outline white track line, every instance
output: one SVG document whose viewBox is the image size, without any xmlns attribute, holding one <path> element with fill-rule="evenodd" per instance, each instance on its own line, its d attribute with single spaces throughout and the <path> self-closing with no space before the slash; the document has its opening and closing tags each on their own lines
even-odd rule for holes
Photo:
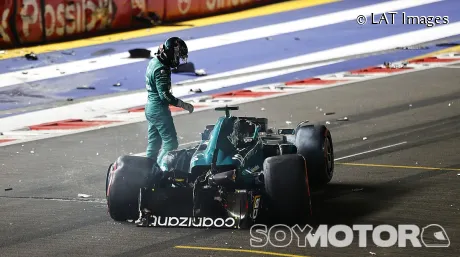
<svg viewBox="0 0 460 257">
<path fill-rule="evenodd" d="M 415 68 L 395 73 L 389 73 L 384 76 L 371 76 L 358 80 L 341 82 L 330 85 L 324 85 L 320 87 L 310 87 L 301 90 L 272 95 L 251 99 L 236 99 L 230 103 L 221 103 L 211 106 L 197 109 L 194 113 L 213 109 L 218 106 L 225 106 L 225 104 L 236 105 L 282 97 L 314 90 L 319 90 L 347 85 L 378 79 L 402 75 L 432 69 L 449 65 L 453 65 L 460 64 L 460 61 L 455 61 L 448 63 L 436 63 L 414 64 L 408 65 Z M 146 122 L 144 113 L 132 113 L 132 118 L 123 121 L 119 123 L 110 124 L 99 127 L 94 127 L 77 130 L 68 131 L 64 134 L 51 133 L 47 135 L 39 136 L 26 139 L 18 138 L 15 141 L 0 143 L 0 147 L 18 144 L 50 138 L 65 136 L 96 130 L 102 128 L 108 128 L 143 122 Z M 92 109 L 93 115 L 87 113 L 81 116 L 76 113 L 75 116 L 66 114 L 71 118 L 88 119 L 93 119 L 97 115 L 91 106 L 95 102 L 91 101 L 84 104 L 85 109 Z M 49 116 L 56 117 L 54 121 L 58 120 L 62 120 L 62 116 L 57 118 L 56 112 L 61 111 L 60 107 L 41 111 L 34 112 L 35 115 L 45 114 L 40 112 L 46 112 Z M 0 119 L 0 125 L 4 126 L 11 118 L 16 119 L 19 117 L 26 119 L 30 118 L 31 113 L 9 117 Z M 104 108 L 104 110 L 99 110 L 99 115 L 108 115 L 111 117 L 115 115 L 114 110 Z M 316 77 L 335 79 L 341 79 L 333 74 L 339 74 L 335 73 Z M 18 132 L 3 130 L 4 135 L 13 137 Z M 173 116 L 188 115 L 188 112 L 180 112 L 178 113 L 173 113 Z M 108 98 L 108 99 L 121 101 L 120 96 Z M 264 87 L 263 85 L 250 88 Z M 54 109 L 54 113 L 49 111 Z M 122 99 L 127 96 L 121 96 Z M 142 100 L 138 105 L 142 104 Z M 0 132 L 4 129 L 0 128 Z"/>
<path fill-rule="evenodd" d="M 253 66 L 250 68 L 245 68 L 227 72 L 219 73 L 214 75 L 203 77 L 205 79 L 189 80 L 176 83 L 176 84 L 181 86 L 175 88 L 175 90 L 183 89 L 183 94 L 187 93 L 190 89 L 198 87 L 207 91 L 213 89 L 222 88 L 236 85 L 251 82 L 279 76 L 320 67 L 334 65 L 346 61 L 345 59 L 342 59 L 334 61 L 329 61 L 325 60 L 324 62 L 316 63 L 311 62 L 300 59 L 298 59 L 293 63 L 288 59 L 282 59 L 262 65 Z M 290 62 L 290 65 L 285 65 L 286 60 Z"/>
<path fill-rule="evenodd" d="M 65 136 L 97 130 L 101 128 L 109 128 L 143 122 L 146 121 L 143 113 L 140 113 L 131 119 L 118 123 L 110 124 L 99 127 L 94 127 L 78 130 L 69 131 L 64 134 L 52 134 L 26 139 L 15 140 L 10 142 L 0 143 L 0 147 L 18 144 L 50 138 Z M 298 92 L 287 92 L 283 94 L 278 94 L 246 100 L 231 102 L 230 105 L 238 105 L 281 97 L 292 95 L 309 91 L 319 90 L 348 85 L 352 85 L 358 83 L 383 78 L 379 76 L 373 76 L 357 81 L 347 81 L 321 87 L 317 88 L 312 88 L 301 90 Z M 429 63 L 427 67 L 421 65 L 417 68 L 391 74 L 386 74 L 385 78 L 407 74 L 436 68 L 445 66 L 446 65 L 460 64 L 460 61 L 456 61 L 449 63 Z M 230 103 L 224 103 L 198 109 L 194 113 L 211 110 L 218 106 L 224 106 Z M 190 115 L 188 112 L 180 112 L 178 113 L 173 113 L 173 116 Z M 8 136 L 10 132 L 6 131 L 5 130 L 4 135 Z M 9 118 L 0 119 L 2 121 Z M 85 117 L 76 117 L 80 119 Z"/>
<path fill-rule="evenodd" d="M 335 24 L 352 20 L 355 20 L 358 15 L 365 15 L 369 16 L 374 12 L 384 13 L 383 12 L 402 10 L 442 1 L 440 0 L 396 0 L 352 9 L 328 14 L 281 23 L 240 31 L 187 41 L 190 52 L 242 42 L 310 29 Z M 0 88 L 13 85 L 33 82 L 46 79 L 55 78 L 86 72 L 145 61 L 144 59 L 131 59 L 128 52 L 124 52 L 107 56 L 75 61 L 62 64 L 58 64 L 42 67 L 6 73 L 0 75 Z M 155 52 L 157 51 L 157 46 L 147 49 Z M 27 75 L 22 74 L 27 70 Z M 65 75 L 60 72 L 65 70 Z"/>
<path fill-rule="evenodd" d="M 377 151 L 382 150 L 388 148 L 394 147 L 400 145 L 408 143 L 406 141 L 398 143 L 374 149 L 367 151 L 354 154 L 338 158 L 335 159 L 335 161 L 350 158 L 356 156 L 362 155 L 368 153 Z"/>
<path fill-rule="evenodd" d="M 77 118 L 82 119 L 90 119 L 97 116 L 105 115 L 109 112 L 145 105 L 147 98 L 147 91 L 127 94 L 93 100 L 57 107 L 11 116 L 0 119 L 0 132 L 23 128 L 32 125 L 56 121 L 61 120 Z M 206 91 L 220 89 L 224 87 L 265 79 L 270 77 L 274 77 L 293 72 L 321 67 L 338 63 L 343 60 L 304 65 L 294 68 L 281 69 L 267 73 L 260 73 L 234 78 L 230 78 L 220 81 L 214 81 L 205 85 L 196 85 L 173 87 L 172 92 L 178 99 L 190 95 L 190 90 L 199 88 L 205 93 L 201 94 L 194 94 L 194 96 L 199 97 L 206 95 Z M 278 63 L 282 64 L 284 60 L 279 60 Z"/>
<path fill-rule="evenodd" d="M 202 82 L 201 87 L 205 87 L 207 83 L 210 84 L 216 83 L 213 79 L 224 77 L 239 76 L 249 73 L 272 69 L 276 67 L 280 69 L 302 64 L 326 61 L 339 58 L 346 58 L 349 56 L 373 53 L 398 48 L 396 47 L 416 45 L 431 41 L 437 40 L 443 38 L 457 35 L 460 30 L 460 22 L 456 22 L 448 25 L 438 26 L 440 27 L 422 29 L 404 33 L 389 36 L 362 42 L 343 46 L 324 50 L 281 60 L 283 62 L 276 61 L 230 71 L 208 76 L 182 81 L 176 84 L 184 85 Z"/>
<path fill-rule="evenodd" d="M 403 142 L 402 142 L 386 146 L 374 149 L 367 151 L 354 154 L 338 158 L 334 159 L 334 161 L 350 158 L 356 156 L 362 155 L 368 153 L 378 151 L 389 148 L 404 144 L 405 144 L 408 142 L 406 141 Z M 193 142 L 189 142 L 181 144 L 178 146 L 183 146 L 198 143 L 202 141 L 191 141 Z M 142 152 L 142 153 L 133 154 L 132 156 L 146 156 L 146 152 Z"/>
</svg>

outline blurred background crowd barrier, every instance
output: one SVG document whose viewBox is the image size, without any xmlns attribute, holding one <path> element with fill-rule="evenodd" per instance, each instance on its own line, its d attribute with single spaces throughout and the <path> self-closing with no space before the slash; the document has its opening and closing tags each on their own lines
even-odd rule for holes
<svg viewBox="0 0 460 257">
<path fill-rule="evenodd" d="M 237 11 L 279 1 L 273 0 L 0 0 L 0 49 L 3 49 L 76 39 L 132 29 L 155 26 L 165 22 L 173 22 Z"/>
</svg>

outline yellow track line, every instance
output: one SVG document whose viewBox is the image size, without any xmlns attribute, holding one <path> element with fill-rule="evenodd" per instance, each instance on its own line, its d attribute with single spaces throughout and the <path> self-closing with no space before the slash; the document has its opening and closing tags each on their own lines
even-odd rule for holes
<svg viewBox="0 0 460 257">
<path fill-rule="evenodd" d="M 0 60 L 5 59 L 22 56 L 26 53 L 33 52 L 37 54 L 55 51 L 60 51 L 69 49 L 96 45 L 142 37 L 164 33 L 178 31 L 196 27 L 200 27 L 228 22 L 261 16 L 290 11 L 329 3 L 338 2 L 341 0 L 293 0 L 250 9 L 232 13 L 209 17 L 186 21 L 175 24 L 177 26 L 160 26 L 147 29 L 141 29 L 133 31 L 124 32 L 113 34 L 59 43 L 55 43 L 44 45 L 7 50 L 4 54 L 0 55 Z"/>
<path fill-rule="evenodd" d="M 409 166 L 393 165 L 375 164 L 355 163 L 335 163 L 340 165 L 355 166 L 375 167 L 393 168 L 410 169 L 433 170 L 452 171 L 460 171 L 460 167 L 459 169 L 453 168 L 438 168 L 434 167 L 414 166 Z"/>
<path fill-rule="evenodd" d="M 406 61 L 410 61 L 412 60 L 424 58 L 433 56 L 438 55 L 449 53 L 453 53 L 455 52 L 460 53 L 460 46 L 453 46 L 455 47 L 446 48 L 442 50 L 435 51 L 427 54 L 415 57 L 409 59 Z"/>
<path fill-rule="evenodd" d="M 296 255 L 292 254 L 288 254 L 272 252 L 265 251 L 251 250 L 242 249 L 222 248 L 205 247 L 191 246 L 175 246 L 175 248 L 184 249 L 206 250 L 212 251 L 216 251 L 237 252 L 243 253 L 262 254 L 275 256 L 292 257 L 309 257 L 311 256 Z"/>
</svg>

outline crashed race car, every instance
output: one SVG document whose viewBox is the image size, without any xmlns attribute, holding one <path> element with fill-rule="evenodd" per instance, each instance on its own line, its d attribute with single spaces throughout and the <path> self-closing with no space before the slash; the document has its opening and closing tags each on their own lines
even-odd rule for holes
<svg viewBox="0 0 460 257">
<path fill-rule="evenodd" d="M 219 118 L 215 124 L 206 126 L 200 143 L 195 146 L 170 152 L 163 159 L 165 168 L 161 169 L 155 161 L 146 157 L 123 155 L 108 167 L 106 185 L 106 192 L 108 211 L 112 219 L 117 221 L 136 220 L 137 226 L 246 228 L 263 220 L 276 220 L 285 224 L 292 222 L 304 221 L 312 215 L 311 190 L 325 185 L 332 179 L 334 171 L 334 154 L 331 133 L 324 125 L 315 125 L 302 122 L 294 129 L 267 129 L 268 120 L 264 118 L 244 117 L 231 116 L 230 111 L 239 108 L 226 106 L 214 109 L 218 111 L 225 111 L 225 116 Z"/>
</svg>

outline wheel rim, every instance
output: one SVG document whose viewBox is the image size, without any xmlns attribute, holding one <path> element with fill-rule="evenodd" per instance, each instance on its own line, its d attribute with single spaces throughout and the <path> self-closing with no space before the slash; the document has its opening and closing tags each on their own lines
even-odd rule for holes
<svg viewBox="0 0 460 257">
<path fill-rule="evenodd" d="M 110 174 L 113 164 L 114 163 L 110 164 L 107 172 L 106 179 L 106 195 L 107 193 L 109 182 Z"/>
</svg>

